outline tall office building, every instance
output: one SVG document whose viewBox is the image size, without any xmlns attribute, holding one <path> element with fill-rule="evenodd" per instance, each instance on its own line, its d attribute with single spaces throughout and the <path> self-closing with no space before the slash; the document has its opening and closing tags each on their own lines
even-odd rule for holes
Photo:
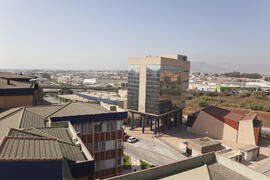
<svg viewBox="0 0 270 180">
<path fill-rule="evenodd" d="M 135 58 L 128 58 L 128 110 L 132 113 L 131 126 L 133 126 L 134 113 L 142 115 L 142 121 L 145 119 L 150 120 L 150 125 L 152 130 L 152 122 L 155 118 L 156 123 L 160 124 L 159 121 L 161 121 L 163 127 L 170 127 L 173 120 L 176 125 L 182 121 L 182 111 L 185 106 L 185 93 L 189 83 L 190 62 L 187 60 L 187 56 L 175 54 L 177 55 L 163 55 L 155 57 L 150 56 Z M 142 122 L 142 127 L 144 128 L 144 122 Z"/>
</svg>

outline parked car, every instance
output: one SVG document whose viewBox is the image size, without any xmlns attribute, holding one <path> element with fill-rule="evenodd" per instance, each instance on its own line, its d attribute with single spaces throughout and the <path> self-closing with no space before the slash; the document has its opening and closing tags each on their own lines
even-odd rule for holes
<svg viewBox="0 0 270 180">
<path fill-rule="evenodd" d="M 136 143 L 134 142 L 140 141 L 136 138 L 131 136 L 131 138 L 130 136 L 127 140 L 127 142 L 132 143 Z"/>
<path fill-rule="evenodd" d="M 123 135 L 123 141 L 126 142 L 130 136 L 125 133 Z"/>
</svg>

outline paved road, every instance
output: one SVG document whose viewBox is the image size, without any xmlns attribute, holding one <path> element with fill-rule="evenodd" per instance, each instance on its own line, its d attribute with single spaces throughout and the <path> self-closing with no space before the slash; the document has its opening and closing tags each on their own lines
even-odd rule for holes
<svg viewBox="0 0 270 180">
<path fill-rule="evenodd" d="M 162 165 L 185 159 L 187 158 L 176 151 L 172 148 L 163 143 L 158 140 L 152 141 L 141 139 L 139 140 L 141 141 L 132 144 L 125 142 L 124 145 L 124 153 L 134 158 L 144 160 L 148 162 L 153 165 Z"/>
</svg>

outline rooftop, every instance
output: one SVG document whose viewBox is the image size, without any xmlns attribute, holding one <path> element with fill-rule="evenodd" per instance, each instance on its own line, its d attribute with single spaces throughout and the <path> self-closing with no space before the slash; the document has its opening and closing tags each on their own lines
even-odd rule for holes
<svg viewBox="0 0 270 180">
<path fill-rule="evenodd" d="M 18 74 L 9 72 L 0 72 L 0 79 L 31 79 L 31 77 Z"/>
<path fill-rule="evenodd" d="M 260 148 L 258 146 L 254 145 L 250 144 L 252 145 L 249 145 L 239 148 L 239 150 L 247 152 L 251 152 L 250 151 Z"/>
<path fill-rule="evenodd" d="M 62 155 L 58 142 L 54 139 L 49 138 L 33 137 L 29 137 L 23 136 L 25 137 L 5 137 L 1 146 L 0 156 L 0 160 L 60 160 L 62 159 Z"/>
<path fill-rule="evenodd" d="M 143 179 L 147 180 L 156 179 L 201 179 L 222 180 L 242 180 L 255 179 L 266 180 L 270 178 L 253 170 L 235 161 L 226 158 L 222 156 L 215 153 L 209 153 L 207 154 L 187 159 L 173 163 L 161 166 L 159 166 L 147 169 L 141 171 L 133 172 L 118 176 L 109 178 L 107 179 L 114 180 L 130 180 Z"/>
<path fill-rule="evenodd" d="M 65 159 L 69 161 L 75 162 L 80 161 L 85 161 L 87 160 L 79 145 L 74 145 L 72 141 L 72 136 L 70 131 L 69 128 L 59 127 L 47 127 L 43 128 L 35 129 L 35 128 L 23 130 L 19 129 L 10 129 L 10 130 L 8 134 L 4 139 L 5 143 L 5 139 L 9 139 L 12 138 L 17 139 L 21 139 L 21 141 L 15 141 L 10 144 L 3 144 L 2 143 L 3 147 L 16 149 L 19 145 L 19 143 L 24 143 L 26 142 L 22 140 L 29 140 L 34 141 L 30 143 L 36 142 L 38 140 L 43 140 L 53 141 L 57 142 L 57 145 L 53 146 L 46 141 L 45 145 L 47 149 L 44 148 L 43 144 L 40 145 L 36 143 L 40 149 L 44 149 L 46 154 L 40 154 L 43 156 L 39 159 L 54 159 L 49 156 L 51 153 L 52 155 L 51 150 L 53 153 L 55 148 L 55 151 L 60 151 L 61 157 L 61 159 Z M 31 147 L 27 144 L 22 147 L 29 153 L 33 150 L 30 148 L 34 148 L 34 151 L 36 146 Z M 24 160 L 22 159 L 18 159 L 16 154 L 10 154 L 8 155 L 10 159 L 11 159 Z M 5 150 L 3 149 L 1 150 L 0 151 L 0 159 L 1 157 L 1 153 L 5 155 Z M 38 150 L 39 153 L 42 150 Z M 46 155 L 46 158 L 42 157 Z M 28 160 L 31 157 L 29 156 Z M 52 148 L 52 151 L 51 149 L 47 148 Z M 5 160 L 7 159 L 6 157 Z"/>
<path fill-rule="evenodd" d="M 0 89 L 11 89 L 26 88 L 31 88 L 31 84 L 30 83 L 22 82 L 15 81 L 11 80 L 9 80 L 9 84 L 6 79 L 0 79 Z"/>
<path fill-rule="evenodd" d="M 201 111 L 203 111 L 209 114 L 219 117 L 232 120 L 233 121 L 240 122 L 238 121 L 245 120 L 253 120 L 255 118 L 256 114 L 254 113 L 244 114 L 246 115 L 242 114 L 233 112 L 214 106 L 210 106 L 205 108 Z"/>
<path fill-rule="evenodd" d="M 213 145 L 221 144 L 220 142 L 208 137 L 200 137 L 202 138 L 190 139 L 189 142 L 190 142 L 197 145 L 201 147 L 205 147 Z"/>
<path fill-rule="evenodd" d="M 4 136 L 10 127 L 11 128 L 27 129 L 32 128 L 42 128 L 46 126 L 46 122 L 49 117 L 53 117 L 74 116 L 81 115 L 96 114 L 109 113 L 110 111 L 96 104 L 86 103 L 68 103 L 63 105 L 53 105 L 39 106 L 27 107 L 13 108 L 0 114 L 0 125 L 1 129 L 0 134 L 0 138 Z"/>
</svg>

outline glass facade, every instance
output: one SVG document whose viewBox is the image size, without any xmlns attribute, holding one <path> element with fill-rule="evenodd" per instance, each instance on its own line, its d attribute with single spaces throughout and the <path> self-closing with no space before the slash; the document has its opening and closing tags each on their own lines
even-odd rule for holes
<svg viewBox="0 0 270 180">
<path fill-rule="evenodd" d="M 159 107 L 160 89 L 160 70 L 161 66 L 159 65 L 147 65 L 146 76 L 146 95 L 145 108 L 145 112 L 146 112 L 154 114 L 159 114 Z"/>
<path fill-rule="evenodd" d="M 127 104 L 127 108 L 133 110 L 138 110 L 139 92 L 139 82 L 140 70 L 140 66 L 138 65 L 128 65 L 128 89 Z"/>
<path fill-rule="evenodd" d="M 153 65 L 147 65 L 147 70 L 146 75 L 147 73 L 146 82 L 146 93 L 145 112 L 150 113 L 157 114 L 161 114 L 172 110 L 178 107 L 180 107 L 182 99 L 181 98 L 181 68 L 178 66 L 173 66 Z"/>
<path fill-rule="evenodd" d="M 181 76 L 181 67 L 177 66 L 161 66 L 160 75 L 160 103 L 159 105 L 160 113 L 164 113 L 172 110 L 176 108 L 181 106 L 182 99 L 181 98 L 182 89 Z"/>
</svg>

